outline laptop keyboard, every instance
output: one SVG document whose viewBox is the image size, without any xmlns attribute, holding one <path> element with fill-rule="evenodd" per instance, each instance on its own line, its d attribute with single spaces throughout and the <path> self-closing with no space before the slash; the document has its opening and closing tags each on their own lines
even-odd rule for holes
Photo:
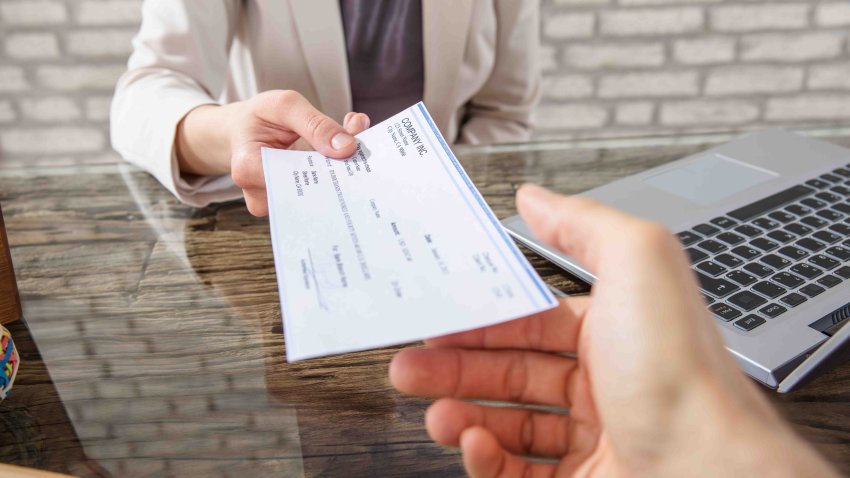
<svg viewBox="0 0 850 478">
<path fill-rule="evenodd" d="M 679 233 L 678 237 L 686 248 L 711 312 L 720 319 L 743 331 L 751 331 L 850 278 L 850 165 L 848 165 L 762 199 Z"/>
</svg>

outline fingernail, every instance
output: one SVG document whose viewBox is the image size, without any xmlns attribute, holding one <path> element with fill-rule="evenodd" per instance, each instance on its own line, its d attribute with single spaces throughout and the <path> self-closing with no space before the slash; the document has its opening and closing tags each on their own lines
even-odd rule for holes
<svg viewBox="0 0 850 478">
<path fill-rule="evenodd" d="M 352 136 L 346 133 L 338 133 L 333 137 L 331 141 L 331 145 L 334 149 L 339 150 L 343 149 L 347 147 L 352 144 L 355 140 Z"/>
<path fill-rule="evenodd" d="M 369 128 L 370 126 L 370 119 L 367 115 L 363 114 L 360 119 L 361 127 L 364 130 Z"/>
</svg>

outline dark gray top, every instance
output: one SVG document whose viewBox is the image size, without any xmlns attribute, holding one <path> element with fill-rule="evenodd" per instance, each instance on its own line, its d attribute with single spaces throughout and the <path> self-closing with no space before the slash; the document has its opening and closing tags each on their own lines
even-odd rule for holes
<svg viewBox="0 0 850 478">
<path fill-rule="evenodd" d="M 342 19 L 346 40 L 348 65 L 354 111 L 368 114 L 373 125 L 397 112 L 421 100 L 423 95 L 424 73 L 422 30 L 422 8 L 420 0 L 340 0 Z"/>
</svg>

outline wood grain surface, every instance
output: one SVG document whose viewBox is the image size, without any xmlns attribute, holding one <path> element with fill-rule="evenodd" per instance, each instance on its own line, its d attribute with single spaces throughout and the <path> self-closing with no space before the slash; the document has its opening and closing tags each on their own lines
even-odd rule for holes
<svg viewBox="0 0 850 478">
<path fill-rule="evenodd" d="M 123 165 L 64 171 L 0 171 L 0 199 L 4 206 L 26 323 L 17 325 L 24 360 L 15 389 L 3 407 L 16 415 L 5 427 L 15 440 L 0 441 L 0 461 L 83 476 L 463 476 L 458 452 L 432 444 L 423 428 L 423 415 L 429 401 L 396 394 L 387 381 L 387 365 L 396 347 L 287 364 L 267 220 L 250 217 L 242 203 L 229 203 L 196 210 L 179 204 L 149 176 Z M 704 145 L 603 149 L 558 149 L 488 153 L 465 152 L 460 161 L 500 218 L 515 213 L 513 193 L 522 182 L 533 181 L 565 193 L 575 193 L 700 150 Z M 794 426 L 846 472 L 850 472 L 850 365 L 844 365 L 795 393 L 783 396 L 764 390 Z M 531 262 L 549 283 L 570 293 L 587 293 L 588 287 L 530 253 Z"/>
<path fill-rule="evenodd" d="M 8 246 L 2 212 L 2 208 L 0 208 L 0 324 L 6 324 L 19 320 L 21 311 L 14 271 Z"/>
</svg>

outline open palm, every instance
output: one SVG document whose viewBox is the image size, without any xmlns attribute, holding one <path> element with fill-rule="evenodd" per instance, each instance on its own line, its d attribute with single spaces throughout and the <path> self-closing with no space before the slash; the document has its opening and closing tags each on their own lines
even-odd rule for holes
<svg viewBox="0 0 850 478">
<path fill-rule="evenodd" d="M 426 415 L 426 427 L 435 442 L 462 448 L 466 470 L 475 477 L 633 476 L 637 470 L 652 475 L 670 464 L 663 458 L 676 455 L 694 432 L 690 425 L 701 422 L 700 409 L 706 408 L 713 389 L 734 390 L 736 405 L 749 406 L 751 410 L 770 409 L 723 349 L 717 330 L 707 315 L 685 256 L 673 235 L 660 227 L 622 214 L 585 199 L 558 196 L 538 188 L 523 188 L 518 196 L 518 209 L 535 234 L 581 261 L 598 276 L 591 296 L 563 299 L 557 308 L 515 321 L 427 341 L 425 348 L 405 349 L 394 358 L 390 371 L 391 382 L 403 392 L 438 398 Z M 499 406 L 467 400 L 491 400 L 523 406 Z M 542 457 L 550 460 L 529 460 L 524 457 Z"/>
</svg>

